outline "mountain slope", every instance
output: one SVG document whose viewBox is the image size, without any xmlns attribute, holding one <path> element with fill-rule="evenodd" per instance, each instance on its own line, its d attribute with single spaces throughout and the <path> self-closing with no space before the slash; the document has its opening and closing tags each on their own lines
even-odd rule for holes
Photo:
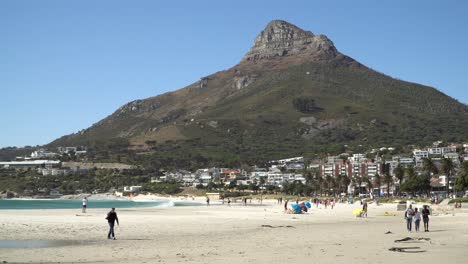
<svg viewBox="0 0 468 264">
<path fill-rule="evenodd" d="M 65 136 L 51 143 L 50 146 L 67 145 L 88 145 L 97 147 L 114 142 L 119 142 L 121 148 L 139 149 L 152 152 L 149 157 L 139 158 L 147 161 L 157 159 L 164 165 L 190 165 L 191 159 L 214 164 L 236 164 L 243 161 L 255 161 L 300 154 L 311 155 L 317 152 L 338 151 L 345 143 L 351 146 L 364 145 L 369 146 L 417 144 L 436 140 L 459 141 L 467 139 L 468 123 L 467 107 L 433 88 L 394 79 L 368 68 L 349 57 L 340 53 L 326 36 L 313 34 L 284 21 L 273 20 L 256 38 L 252 48 L 236 66 L 202 78 L 198 82 L 176 91 L 149 98 L 128 103 L 106 118 L 79 133 Z"/>
</svg>

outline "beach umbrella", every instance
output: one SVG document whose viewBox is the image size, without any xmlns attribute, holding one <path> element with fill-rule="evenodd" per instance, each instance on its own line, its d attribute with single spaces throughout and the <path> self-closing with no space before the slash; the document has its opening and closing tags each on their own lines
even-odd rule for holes
<svg viewBox="0 0 468 264">
<path fill-rule="evenodd" d="M 310 202 L 306 201 L 305 200 L 304 204 L 306 207 L 310 209 L 312 207 Z"/>
<path fill-rule="evenodd" d="M 292 203 L 291 206 L 292 210 L 296 213 L 301 213 L 301 207 L 297 204 Z"/>
</svg>

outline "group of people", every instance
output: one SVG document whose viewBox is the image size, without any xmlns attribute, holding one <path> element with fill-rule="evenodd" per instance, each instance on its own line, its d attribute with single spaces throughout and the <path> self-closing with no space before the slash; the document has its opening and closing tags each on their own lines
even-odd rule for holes
<svg viewBox="0 0 468 264">
<path fill-rule="evenodd" d="M 428 206 L 426 205 L 423 206 L 422 210 L 415 208 L 413 209 L 411 203 L 406 210 L 404 216 L 406 222 L 407 230 L 412 233 L 413 221 L 414 223 L 414 228 L 416 232 L 419 232 L 421 219 L 424 224 L 424 232 L 429 232 L 429 215 L 431 214 Z M 119 225 L 119 222 L 115 208 L 112 208 L 105 219 L 107 220 L 109 226 L 108 239 L 116 239 L 114 230 L 115 224 Z M 307 212 L 307 208 L 310 208 L 311 206 L 309 202 L 300 202 L 298 199 L 292 208 L 288 208 L 288 204 L 289 200 L 285 200 L 284 207 L 285 212 L 290 213 L 298 213 Z M 313 199 L 313 203 L 318 207 L 318 205 L 323 203 L 326 209 L 328 205 L 333 209 L 335 203 L 334 199 L 327 200 L 322 201 L 317 198 Z M 363 200 L 362 203 L 362 212 L 361 216 L 367 216 L 367 212 L 368 206 L 367 201 Z M 88 201 L 85 196 L 82 201 L 83 206 L 82 211 L 84 214 L 86 211 Z M 243 204 L 246 205 L 247 203 L 247 199 L 243 199 Z M 228 206 L 230 206 L 231 199 L 228 199 Z M 209 198 L 207 198 L 207 205 L 209 205 Z"/>
<path fill-rule="evenodd" d="M 336 203 L 336 200 L 334 199 L 326 199 L 322 200 L 314 197 L 313 202 L 316 206 L 318 208 L 320 204 L 323 204 L 326 210 L 329 205 L 331 209 L 333 209 Z"/>
<path fill-rule="evenodd" d="M 278 204 L 282 204 L 283 202 L 283 197 L 279 197 L 278 199 L 277 197 L 277 202 Z"/>
<path fill-rule="evenodd" d="M 430 211 L 427 205 L 424 205 L 422 210 L 418 210 L 418 208 L 412 208 L 412 205 L 409 205 L 409 206 L 405 212 L 405 216 L 407 228 L 408 232 L 412 232 L 412 224 L 414 220 L 414 223 L 415 231 L 419 233 L 421 217 L 422 218 L 424 225 L 424 232 L 429 232 L 429 219 Z"/>
</svg>

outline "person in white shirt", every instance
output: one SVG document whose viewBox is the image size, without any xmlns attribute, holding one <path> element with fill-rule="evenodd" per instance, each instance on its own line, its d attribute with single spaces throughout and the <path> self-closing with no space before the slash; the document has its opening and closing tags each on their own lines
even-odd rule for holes
<svg viewBox="0 0 468 264">
<path fill-rule="evenodd" d="M 84 197 L 82 200 L 82 213 L 86 213 L 87 203 L 88 202 L 87 197 Z"/>
<path fill-rule="evenodd" d="M 412 205 L 409 205 L 409 207 L 405 212 L 405 217 L 407 225 L 407 229 L 410 233 L 412 230 L 412 221 L 414 213 L 414 210 L 412 209 Z"/>
<path fill-rule="evenodd" d="M 419 208 L 415 208 L 414 212 L 414 216 L 413 216 L 415 224 L 415 231 L 418 232 L 419 232 L 419 228 L 421 219 L 421 212 L 417 209 Z"/>
</svg>

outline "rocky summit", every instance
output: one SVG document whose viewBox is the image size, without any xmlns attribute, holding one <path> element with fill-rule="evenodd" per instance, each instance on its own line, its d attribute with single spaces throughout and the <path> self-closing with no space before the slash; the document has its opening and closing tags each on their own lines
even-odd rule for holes
<svg viewBox="0 0 468 264">
<path fill-rule="evenodd" d="M 330 59 L 336 57 L 337 51 L 333 44 L 333 42 L 324 35 L 315 35 L 309 31 L 305 31 L 285 21 L 279 20 L 274 20 L 268 24 L 264 30 L 256 37 L 254 45 L 242 60 L 245 61 L 256 61 L 266 58 L 279 57 L 300 54 L 311 55 L 321 59 Z"/>
<path fill-rule="evenodd" d="M 425 144 L 438 140 L 462 142 L 467 140 L 468 123 L 467 106 L 433 88 L 392 78 L 369 68 L 339 52 L 326 36 L 313 34 L 285 21 L 275 20 L 267 25 L 256 38 L 253 46 L 237 65 L 207 76 L 202 76 L 192 84 L 176 91 L 128 103 L 109 116 L 87 129 L 55 140 L 49 146 L 64 146 L 85 145 L 101 154 L 93 158 L 108 160 L 116 156 L 120 159 L 128 154 L 134 162 L 155 166 L 190 167 L 195 163 L 208 165 L 233 166 L 244 163 L 254 164 L 262 161 L 291 156 L 315 156 L 324 153 L 342 153 L 344 144 L 350 148 L 391 146 L 396 147 L 411 144 Z"/>
</svg>

